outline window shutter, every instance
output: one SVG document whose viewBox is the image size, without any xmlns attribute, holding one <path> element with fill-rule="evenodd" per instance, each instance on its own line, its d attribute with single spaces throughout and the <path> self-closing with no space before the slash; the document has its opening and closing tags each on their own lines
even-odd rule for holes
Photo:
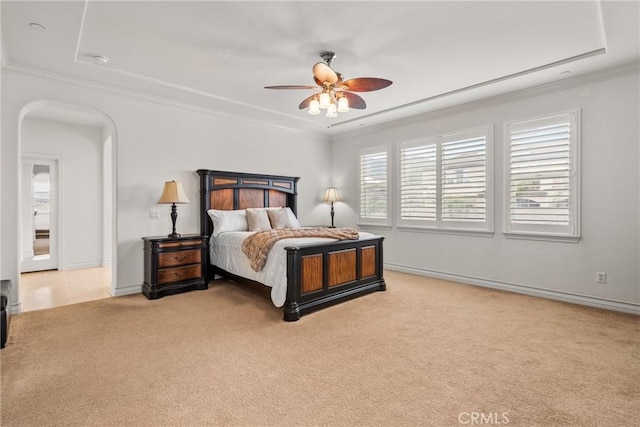
<svg viewBox="0 0 640 427">
<path fill-rule="evenodd" d="M 482 222 L 486 221 L 487 213 L 486 190 L 487 186 L 486 165 L 486 136 L 482 136 L 474 138 L 450 141 L 442 143 L 442 221 L 461 221 Z"/>
<path fill-rule="evenodd" d="M 420 141 L 411 141 L 400 143 L 398 149 L 399 178 L 398 183 L 398 225 L 404 227 L 418 228 L 456 232 L 491 233 L 493 229 L 490 204 L 492 200 L 491 185 L 492 164 L 490 160 L 492 128 L 488 127 L 469 130 L 448 135 L 434 137 Z"/>
<path fill-rule="evenodd" d="M 388 156 L 387 149 L 383 147 L 382 151 L 378 151 L 363 153 L 360 156 L 359 172 L 360 186 L 359 210 L 360 222 L 367 223 L 379 223 L 386 224 L 388 217 Z"/>
<path fill-rule="evenodd" d="M 400 149 L 400 218 L 407 220 L 426 220 L 435 221 L 437 217 L 437 159 L 436 144 L 422 145 L 404 148 Z"/>
<path fill-rule="evenodd" d="M 507 231 L 528 232 L 539 234 L 557 234 L 569 236 L 578 236 L 577 218 L 578 214 L 577 153 L 578 149 L 577 126 L 577 112 L 550 117 L 515 123 L 508 126 L 509 150 L 509 176 L 507 200 Z"/>
</svg>

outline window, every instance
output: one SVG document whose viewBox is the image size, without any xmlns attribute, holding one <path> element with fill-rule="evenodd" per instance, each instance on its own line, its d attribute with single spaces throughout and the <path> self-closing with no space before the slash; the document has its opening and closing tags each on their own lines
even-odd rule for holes
<svg viewBox="0 0 640 427">
<path fill-rule="evenodd" d="M 579 224 L 579 110 L 568 113 L 507 124 L 506 131 L 506 190 L 505 234 L 510 237 L 534 238 L 577 241 L 580 235 Z"/>
<path fill-rule="evenodd" d="M 389 206 L 389 156 L 387 147 L 377 147 L 360 151 L 359 164 L 359 216 L 358 223 L 362 225 L 390 225 Z"/>
<path fill-rule="evenodd" d="M 398 186 L 399 226 L 446 230 L 492 231 L 491 210 L 491 181 L 490 129 L 484 128 L 451 135 L 443 136 L 422 141 L 407 142 L 399 144 L 399 179 Z"/>
</svg>

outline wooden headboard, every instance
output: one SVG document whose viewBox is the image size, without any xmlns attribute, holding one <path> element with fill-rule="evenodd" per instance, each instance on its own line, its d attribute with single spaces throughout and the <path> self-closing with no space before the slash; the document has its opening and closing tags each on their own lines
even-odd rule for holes
<svg viewBox="0 0 640 427">
<path fill-rule="evenodd" d="M 196 171 L 200 176 L 200 213 L 201 235 L 211 236 L 213 225 L 207 212 L 209 209 L 228 210 L 268 207 L 289 207 L 297 215 L 297 181 L 301 178 L 293 177 L 268 175 L 222 171 L 200 169 Z"/>
</svg>

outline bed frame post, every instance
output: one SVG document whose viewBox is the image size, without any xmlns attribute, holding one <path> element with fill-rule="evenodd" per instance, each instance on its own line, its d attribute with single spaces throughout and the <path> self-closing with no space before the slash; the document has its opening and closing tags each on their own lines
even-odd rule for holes
<svg viewBox="0 0 640 427">
<path fill-rule="evenodd" d="M 299 276 L 300 263 L 296 262 L 296 253 L 295 249 L 287 248 L 287 295 L 284 310 L 284 320 L 290 322 L 296 321 L 300 319 L 301 313 L 298 302 L 299 289 L 295 284 L 295 278 Z"/>
</svg>

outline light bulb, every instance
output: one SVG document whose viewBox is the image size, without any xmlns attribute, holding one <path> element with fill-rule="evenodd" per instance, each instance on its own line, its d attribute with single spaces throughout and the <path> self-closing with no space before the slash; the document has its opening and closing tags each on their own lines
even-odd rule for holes
<svg viewBox="0 0 640 427">
<path fill-rule="evenodd" d="M 349 111 L 349 107 L 348 100 L 346 97 L 342 96 L 339 98 L 338 99 L 338 104 L 337 111 L 340 112 L 347 112 Z"/>
<path fill-rule="evenodd" d="M 337 109 L 335 104 L 333 103 L 332 103 L 328 106 L 326 116 L 329 117 L 337 117 Z"/>
<path fill-rule="evenodd" d="M 320 114 L 320 112 L 319 101 L 316 99 L 312 99 L 309 106 L 309 114 L 315 115 Z"/>
<path fill-rule="evenodd" d="M 327 109 L 329 107 L 330 103 L 330 96 L 328 93 L 324 92 L 320 94 L 319 103 L 319 108 L 323 109 Z"/>
</svg>

